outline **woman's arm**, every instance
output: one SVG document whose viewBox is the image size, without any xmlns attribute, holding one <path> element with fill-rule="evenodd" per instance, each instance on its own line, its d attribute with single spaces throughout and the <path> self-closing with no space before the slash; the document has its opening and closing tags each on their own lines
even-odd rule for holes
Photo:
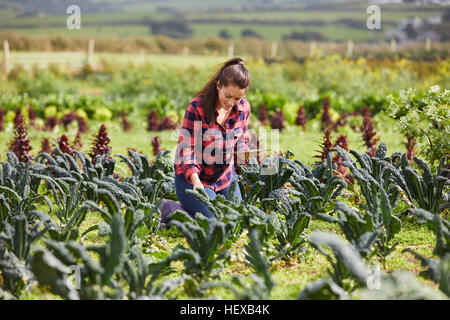
<svg viewBox="0 0 450 320">
<path fill-rule="evenodd" d="M 186 180 L 190 179 L 194 186 L 194 191 L 198 186 L 203 186 L 199 177 L 200 169 L 198 165 L 195 153 L 195 130 L 200 129 L 196 134 L 201 134 L 201 119 L 196 108 L 190 103 L 187 108 L 185 114 L 181 130 L 176 153 L 177 154 L 176 161 L 180 161 L 181 168 L 183 169 L 184 176 Z"/>
<path fill-rule="evenodd" d="M 194 173 L 190 175 L 190 179 L 193 185 L 193 190 L 195 191 L 199 188 L 204 188 L 204 187 L 198 175 L 198 173 Z"/>
</svg>

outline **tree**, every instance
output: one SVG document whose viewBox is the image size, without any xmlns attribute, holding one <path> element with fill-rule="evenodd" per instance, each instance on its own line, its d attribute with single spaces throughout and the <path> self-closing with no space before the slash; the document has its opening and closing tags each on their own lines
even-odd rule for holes
<svg viewBox="0 0 450 320">
<path fill-rule="evenodd" d="M 221 29 L 218 35 L 218 36 L 223 39 L 231 39 L 232 37 L 230 33 L 225 29 Z"/>
</svg>

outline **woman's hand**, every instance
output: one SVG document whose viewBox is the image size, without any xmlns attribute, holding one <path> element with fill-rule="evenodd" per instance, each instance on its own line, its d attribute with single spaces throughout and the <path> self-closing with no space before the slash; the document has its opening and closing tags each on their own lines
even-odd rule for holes
<svg viewBox="0 0 450 320">
<path fill-rule="evenodd" d="M 194 184 L 193 186 L 193 190 L 198 192 L 198 189 L 202 189 L 204 191 L 205 189 L 203 185 L 204 184 L 199 183 L 201 184 Z"/>
<path fill-rule="evenodd" d="M 202 183 L 201 182 L 200 178 L 199 178 L 197 173 L 193 173 L 190 177 L 191 181 L 193 185 L 193 189 L 194 191 L 198 191 L 199 190 L 196 190 L 200 188 L 204 190 L 204 187 Z"/>
</svg>

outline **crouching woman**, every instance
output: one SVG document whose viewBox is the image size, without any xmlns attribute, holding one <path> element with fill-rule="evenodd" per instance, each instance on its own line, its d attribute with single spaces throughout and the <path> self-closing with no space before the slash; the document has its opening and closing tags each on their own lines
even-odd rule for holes
<svg viewBox="0 0 450 320">
<path fill-rule="evenodd" d="M 195 94 L 195 98 L 188 104 L 183 121 L 180 135 L 175 156 L 175 186 L 177 197 L 183 207 L 194 214 L 198 212 L 209 218 L 214 218 L 208 207 L 186 192 L 186 190 L 197 190 L 202 187 L 210 199 L 214 199 L 219 193 L 227 197 L 231 184 L 236 178 L 235 164 L 245 164 L 245 151 L 249 150 L 249 136 L 248 132 L 251 106 L 245 97 L 250 83 L 250 74 L 244 65 L 244 61 L 239 58 L 233 58 L 224 63 L 210 81 L 206 83 L 202 90 Z M 243 199 L 238 186 L 235 190 L 235 197 Z"/>
</svg>

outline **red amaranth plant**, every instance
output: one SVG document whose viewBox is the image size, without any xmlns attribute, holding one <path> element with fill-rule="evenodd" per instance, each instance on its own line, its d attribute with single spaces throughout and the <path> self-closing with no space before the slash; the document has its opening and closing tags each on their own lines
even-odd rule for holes
<svg viewBox="0 0 450 320">
<path fill-rule="evenodd" d="M 175 130 L 177 127 L 177 123 L 170 118 L 171 117 L 165 116 L 167 117 L 163 117 L 157 128 L 158 131 L 167 130 Z"/>
<path fill-rule="evenodd" d="M 361 110 L 361 113 L 363 117 L 369 116 L 369 117 L 371 116 L 370 112 L 370 108 L 369 110 L 368 106 L 364 106 Z"/>
<path fill-rule="evenodd" d="M 316 161 L 315 165 L 319 165 L 325 161 L 328 155 L 332 148 L 331 138 L 331 134 L 329 129 L 327 129 L 324 135 L 323 141 L 321 145 L 321 149 L 323 150 L 315 150 L 320 153 L 319 154 L 314 156 L 314 158 L 317 158 L 321 160 L 317 162 Z"/>
<path fill-rule="evenodd" d="M 83 146 L 82 141 L 80 130 L 79 132 L 78 130 L 73 143 L 73 148 L 76 150 L 81 150 L 82 146 Z"/>
<path fill-rule="evenodd" d="M 31 104 L 28 104 L 28 115 L 30 123 L 31 126 L 36 127 L 36 123 L 37 117 L 35 113 L 34 109 Z"/>
<path fill-rule="evenodd" d="M 147 117 L 148 128 L 148 131 L 158 131 L 159 124 L 158 121 L 158 116 L 155 110 L 152 109 L 149 113 Z"/>
<path fill-rule="evenodd" d="M 347 136 L 343 134 L 340 134 L 336 140 L 334 146 L 338 146 L 340 147 L 348 152 L 349 150 Z"/>
<path fill-rule="evenodd" d="M 353 184 L 353 180 L 352 178 L 348 172 L 346 167 L 343 166 L 343 161 L 341 157 L 336 154 L 332 161 L 333 163 L 337 165 L 337 167 L 336 171 L 349 182 Z M 340 135 L 339 135 L 335 142 L 334 147 L 338 146 L 348 152 L 349 151 L 348 142 L 346 135 L 342 134 Z"/>
<path fill-rule="evenodd" d="M 50 142 L 48 138 L 44 138 L 41 143 L 41 149 L 40 153 L 46 153 L 51 154 L 52 151 L 51 148 Z"/>
<path fill-rule="evenodd" d="M 260 122 L 264 125 L 268 124 L 267 123 L 268 115 L 267 111 L 267 107 L 265 103 L 263 103 L 260 108 L 258 114 L 258 118 Z"/>
<path fill-rule="evenodd" d="M 153 151 L 153 155 L 157 156 L 160 151 L 161 142 L 158 136 L 155 136 L 151 141 Z"/>
<path fill-rule="evenodd" d="M 323 112 L 321 118 L 321 129 L 323 130 L 327 128 L 331 128 L 334 127 L 334 123 L 330 116 L 329 112 L 330 106 L 330 101 L 329 97 L 325 97 L 323 103 Z"/>
<path fill-rule="evenodd" d="M 73 151 L 71 146 L 70 145 L 68 138 L 64 133 L 58 140 L 58 146 L 61 152 L 66 153 L 70 155 L 73 155 Z"/>
<path fill-rule="evenodd" d="M 0 109 L 0 131 L 3 131 L 4 129 L 4 121 L 5 115 L 4 110 Z"/>
<path fill-rule="evenodd" d="M 53 131 L 56 126 L 58 122 L 58 120 L 56 116 L 50 116 L 45 119 L 45 121 L 44 126 L 46 131 Z"/>
<path fill-rule="evenodd" d="M 365 106 L 362 112 L 364 117 L 363 122 L 361 129 L 363 133 L 363 139 L 367 148 L 367 153 L 371 156 L 369 157 L 374 157 L 377 149 L 376 145 L 379 139 L 379 138 L 375 137 L 376 133 L 371 119 L 370 112 L 370 111 L 367 106 Z"/>
<path fill-rule="evenodd" d="M 121 116 L 122 126 L 124 131 L 129 131 L 131 129 L 131 125 L 126 116 L 125 110 L 122 110 L 121 112 Z"/>
<path fill-rule="evenodd" d="M 413 161 L 413 159 L 417 154 L 418 153 L 415 149 L 415 147 L 417 144 L 417 142 L 416 137 L 407 135 L 407 142 L 403 144 L 405 144 L 407 152 L 406 153 L 407 157 L 409 161 Z"/>
<path fill-rule="evenodd" d="M 32 149 L 27 133 L 27 129 L 25 123 L 24 118 L 19 109 L 17 109 L 16 114 L 14 121 L 14 133 L 15 137 L 10 145 L 10 149 L 17 157 L 20 162 L 27 162 L 33 160 L 33 156 L 29 153 Z"/>
<path fill-rule="evenodd" d="M 88 127 L 87 123 L 85 119 L 81 117 L 77 117 L 76 119 L 78 124 L 78 131 L 82 133 L 86 133 L 88 131 Z"/>
<path fill-rule="evenodd" d="M 25 126 L 25 119 L 21 112 L 21 109 L 19 108 L 17 108 L 15 112 L 14 123 L 14 129 L 16 129 L 22 125 Z"/>
<path fill-rule="evenodd" d="M 273 114 L 271 118 L 271 128 L 274 129 L 279 129 L 281 132 L 284 128 L 284 123 L 285 119 L 284 114 L 282 110 L 279 110 L 279 111 Z"/>
<path fill-rule="evenodd" d="M 296 119 L 295 120 L 295 124 L 302 127 L 302 128 L 305 133 L 306 129 L 306 126 L 307 120 L 303 106 L 300 106 L 298 110 Z"/>
<path fill-rule="evenodd" d="M 66 129 L 72 122 L 76 120 L 78 116 L 77 115 L 75 111 L 70 111 L 70 112 L 66 114 L 61 118 L 61 122 L 65 128 Z"/>
<path fill-rule="evenodd" d="M 107 153 L 111 148 L 112 147 L 108 146 L 110 139 L 107 134 L 106 127 L 104 124 L 102 124 L 96 137 L 91 150 L 91 153 L 89 154 L 91 158 L 93 163 L 95 164 L 96 158 Z"/>
</svg>

